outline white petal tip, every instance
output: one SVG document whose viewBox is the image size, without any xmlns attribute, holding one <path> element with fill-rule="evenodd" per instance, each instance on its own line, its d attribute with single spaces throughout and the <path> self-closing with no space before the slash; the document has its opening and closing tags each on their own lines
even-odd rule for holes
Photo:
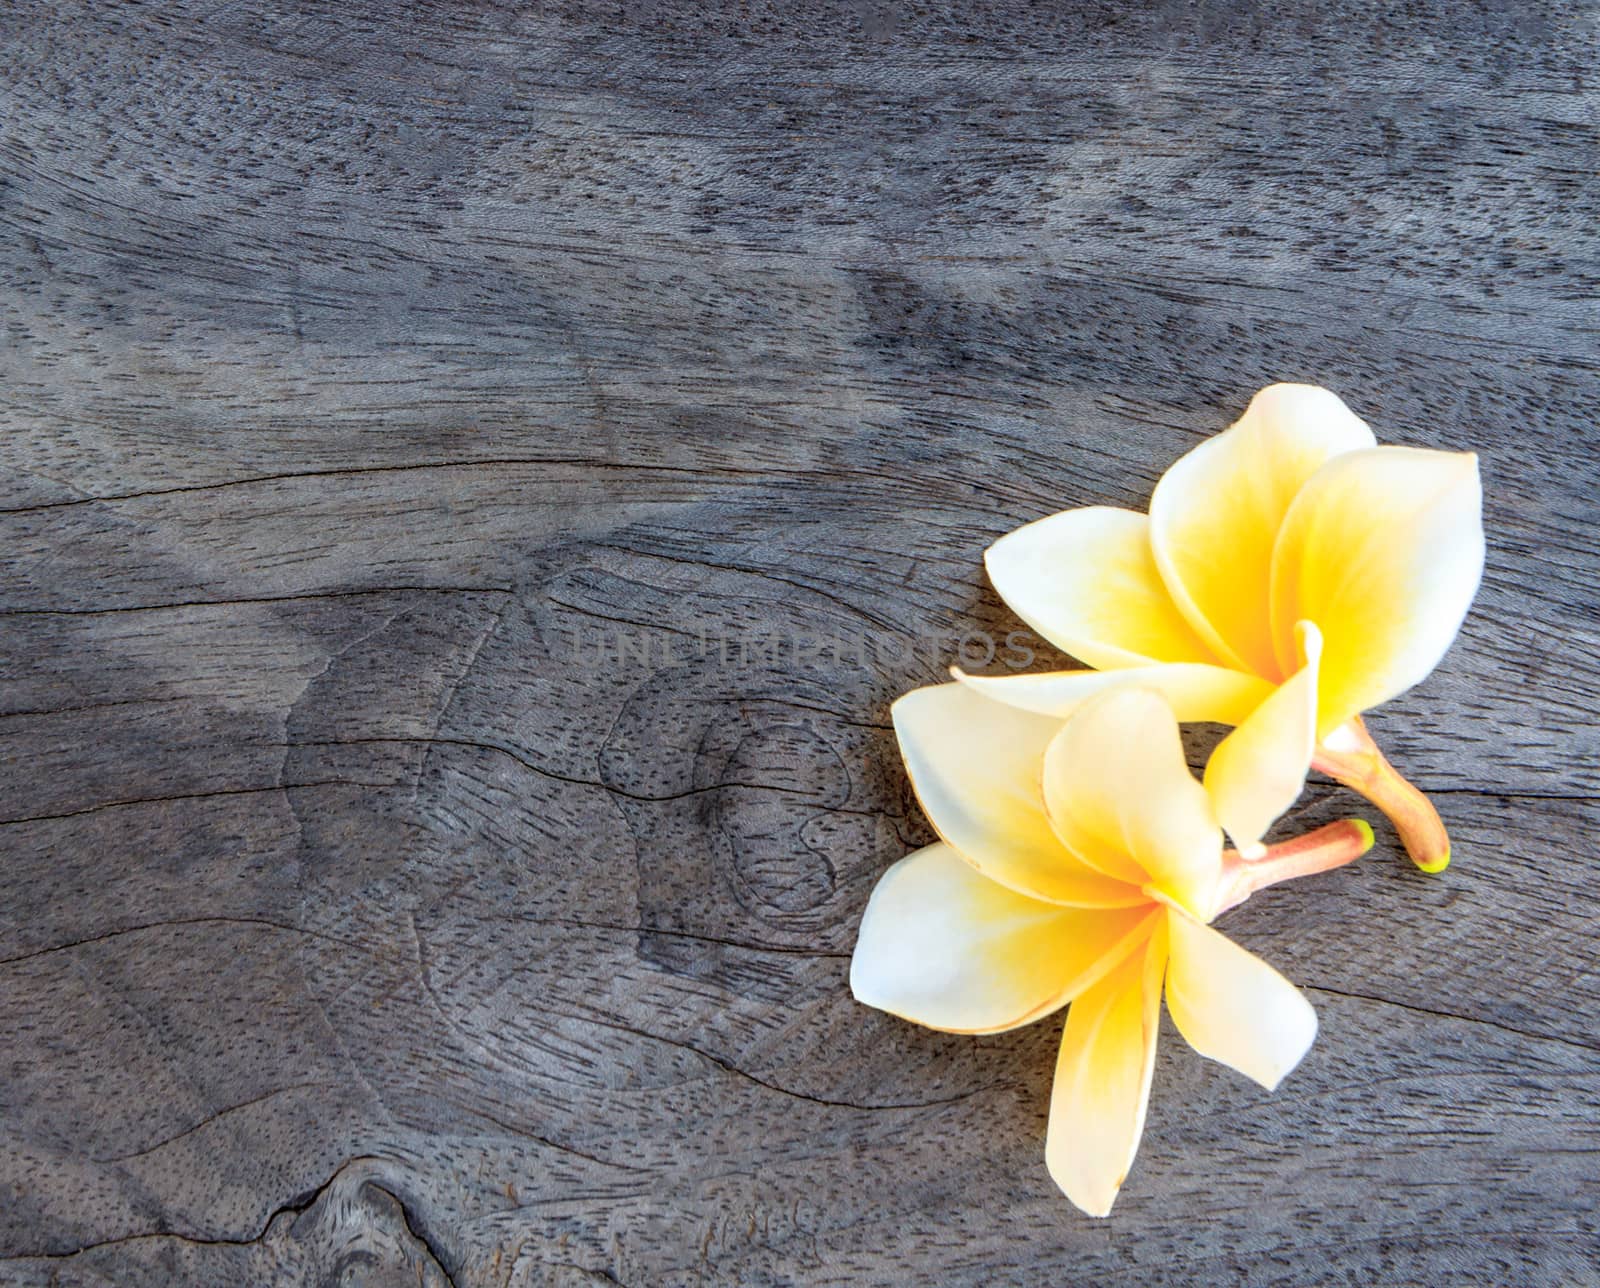
<svg viewBox="0 0 1600 1288">
<path fill-rule="evenodd" d="M 859 970 L 856 957 L 852 956 L 849 974 L 849 986 L 853 999 L 861 1004 L 871 1006 L 870 1002 L 863 994 Z"/>
<path fill-rule="evenodd" d="M 859 944 L 856 951 L 852 956 L 849 975 L 849 985 L 852 996 L 857 1003 L 878 1010 L 885 1010 L 882 997 L 874 995 L 879 991 L 874 989 L 874 974 L 873 963 Z"/>
<path fill-rule="evenodd" d="M 1316 1030 L 1314 1024 L 1303 1047 L 1290 1064 L 1280 1069 L 1263 1071 L 1262 1076 L 1248 1075 L 1268 1092 L 1275 1092 L 1281 1084 L 1298 1066 L 1308 1052 L 1315 1038 Z"/>
<path fill-rule="evenodd" d="M 1096 1219 L 1104 1219 L 1110 1216 L 1124 1178 L 1119 1179 L 1107 1194 L 1103 1188 L 1103 1180 L 1097 1185 L 1082 1185 L 1084 1178 L 1059 1176 L 1055 1170 L 1050 1169 L 1051 1178 L 1065 1197 L 1084 1215 Z"/>
<path fill-rule="evenodd" d="M 1285 1078 L 1297 1068 L 1312 1046 L 1319 1030 L 1319 1019 L 1314 1009 L 1306 1002 L 1302 1011 L 1288 1020 L 1288 1027 L 1301 1026 L 1301 1032 L 1293 1039 L 1293 1045 L 1279 1053 L 1280 1061 L 1253 1072 L 1245 1071 L 1266 1090 L 1270 1092 L 1276 1091 Z M 1299 994 L 1303 1002 L 1305 995 Z"/>
</svg>

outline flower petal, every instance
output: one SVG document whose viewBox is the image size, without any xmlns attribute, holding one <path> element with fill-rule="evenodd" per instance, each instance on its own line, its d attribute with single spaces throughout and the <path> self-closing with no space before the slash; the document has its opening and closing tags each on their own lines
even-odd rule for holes
<svg viewBox="0 0 1600 1288">
<path fill-rule="evenodd" d="M 1178 608 L 1221 659 L 1261 675 L 1280 679 L 1269 610 L 1273 550 L 1283 519 L 1303 484 L 1331 457 L 1375 445 L 1371 430 L 1330 391 L 1309 385 L 1277 384 L 1259 391 L 1234 426 L 1200 444 L 1169 468 L 1156 487 L 1150 504 L 1151 544 L 1156 562 Z"/>
<path fill-rule="evenodd" d="M 937 833 L 985 875 L 1021 893 L 1050 902 L 1084 907 L 1126 907 L 1145 902 L 1137 887 L 1109 879 L 1068 852 L 1054 834 L 1045 811 L 1040 784 L 1044 751 L 1061 722 L 995 702 L 962 685 L 953 683 L 914 690 L 893 704 L 892 715 L 911 783 Z"/>
<path fill-rule="evenodd" d="M 1046 811 L 1060 841 L 1087 864 L 1121 880 L 1142 885 L 1148 882 L 1198 912 L 1209 911 L 1221 869 L 1222 837 L 1208 793 L 1190 774 L 1177 723 L 1169 706 L 1159 694 L 1137 688 L 1113 690 L 1084 705 L 1061 729 L 1044 753 L 1042 780 Z"/>
<path fill-rule="evenodd" d="M 951 847 L 938 842 L 901 859 L 882 876 L 868 903 L 851 963 L 850 986 L 858 1001 L 931 1028 L 964 1033 L 994 1033 L 1020 1026 L 1058 1009 L 1098 980 L 1148 936 L 1151 919 L 1161 914 L 1148 906 L 1113 910 L 1068 908 L 1031 899 L 982 876 Z"/>
<path fill-rule="evenodd" d="M 1293 804 L 1303 790 L 1316 740 L 1319 671 L 1323 637 L 1314 622 L 1300 622 L 1296 638 L 1302 665 L 1253 714 L 1215 747 L 1205 769 L 1204 782 L 1222 826 L 1245 857 L 1252 857 L 1261 850 L 1261 839 L 1276 819 Z"/>
<path fill-rule="evenodd" d="M 1048 641 L 1091 666 L 1106 669 L 1156 662 L 1213 662 L 1217 660 L 1184 620 L 1162 581 L 1150 551 L 1148 517 L 1134 512 L 1108 507 L 1090 507 L 1062 512 L 1026 525 L 992 544 L 984 558 L 991 582 L 1012 610 Z"/>
<path fill-rule="evenodd" d="M 1274 557 L 1272 605 L 1281 651 L 1289 648 L 1293 623 L 1305 617 L 1315 620 L 1325 633 L 1318 735 L 1399 694 L 1427 676 L 1453 642 L 1480 583 L 1485 553 L 1481 516 L 1481 487 L 1476 455 L 1399 447 L 1383 447 L 1349 454 L 1329 463 L 1309 481 L 1287 515 Z"/>
<path fill-rule="evenodd" d="M 1173 911 L 1168 918 L 1171 954 L 1166 983 L 1167 1006 L 1178 1029 L 1197 1052 L 1232 1067 L 1271 1090 L 1297 1065 L 1314 1040 L 1318 1025 L 1316 1013 L 1299 989 L 1266 963 L 1212 929 Z"/>
<path fill-rule="evenodd" d="M 1135 1156 L 1144 1126 L 1158 1033 L 1161 984 L 1166 962 L 1165 926 L 1155 932 L 1146 946 L 1075 1000 L 1068 1013 L 1054 1078 L 1045 1157 L 1052 1178 L 1075 1205 L 1091 1216 L 1107 1216 Z"/>
<path fill-rule="evenodd" d="M 1105 671 L 1083 670 L 996 676 L 972 676 L 954 667 L 954 678 L 992 699 L 1044 715 L 1066 718 L 1091 697 L 1112 688 L 1128 686 L 1154 690 L 1167 699 L 1180 723 L 1211 722 L 1237 726 L 1275 690 L 1273 684 L 1256 676 L 1219 666 L 1196 663 L 1173 663 Z"/>
</svg>

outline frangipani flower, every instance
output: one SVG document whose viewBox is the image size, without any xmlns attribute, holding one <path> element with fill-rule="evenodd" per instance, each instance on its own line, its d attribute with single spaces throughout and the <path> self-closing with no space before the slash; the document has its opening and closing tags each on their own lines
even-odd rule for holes
<svg viewBox="0 0 1600 1288">
<path fill-rule="evenodd" d="M 1150 686 L 1167 696 L 1182 721 L 1213 721 L 1237 727 L 1216 749 L 1205 773 L 1222 825 L 1244 853 L 1255 853 L 1267 828 L 1295 800 L 1312 765 L 1361 792 L 1390 815 L 1415 862 L 1429 872 L 1445 867 L 1449 840 L 1431 803 L 1387 764 L 1359 716 L 1425 679 L 1451 644 L 1479 585 L 1485 557 L 1476 456 L 1377 444 L 1371 431 L 1334 393 L 1313 386 L 1278 384 L 1258 392 L 1239 421 L 1180 458 L 1157 483 L 1148 516 L 1107 506 L 1068 510 L 1028 525 L 994 543 L 985 556 L 991 580 L 1011 608 L 1045 638 L 1099 671 L 963 679 L 994 699 L 1061 717 L 1092 694 L 1126 682 Z"/>
<path fill-rule="evenodd" d="M 1188 771 L 1173 711 L 1157 692 L 1126 686 L 1092 700 L 1065 722 L 987 699 L 967 686 L 952 684 L 916 690 L 894 704 L 895 725 L 913 786 L 941 840 L 898 861 L 879 881 L 865 912 L 850 970 L 857 1000 L 931 1028 L 973 1035 L 1002 1032 L 1044 1017 L 1070 1003 L 1052 1093 L 1046 1151 L 1049 1172 L 1070 1199 L 1090 1215 L 1106 1216 L 1138 1148 L 1149 1091 L 1163 987 L 1176 1026 L 1195 1049 L 1272 1088 L 1300 1061 L 1316 1034 L 1316 1015 L 1301 993 L 1277 972 L 1209 927 L 1216 915 L 1264 885 L 1347 863 L 1371 845 L 1371 829 L 1358 820 L 1333 825 L 1251 862 L 1225 850 L 1210 796 Z"/>
</svg>

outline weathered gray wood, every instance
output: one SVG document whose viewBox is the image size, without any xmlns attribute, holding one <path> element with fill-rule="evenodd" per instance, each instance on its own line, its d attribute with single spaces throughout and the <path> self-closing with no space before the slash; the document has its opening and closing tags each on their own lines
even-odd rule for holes
<svg viewBox="0 0 1600 1288">
<path fill-rule="evenodd" d="M 1591 6 L 1187 7 L 569 5 L 11 1 L 0 15 L 0 364 L 0 847 L 0 1280 L 22 1284 L 417 1283 L 1600 1283 L 1600 1038 L 1593 948 L 1600 638 L 1596 521 L 1596 15 Z M 720 655 L 718 640 L 942 641 L 1016 625 L 981 580 L 982 546 L 1020 521 L 1086 501 L 1141 505 L 1163 467 L 1273 378 L 1328 383 L 1393 441 L 1480 449 L 1489 491 L 1490 573 L 1445 668 L 1373 721 L 1397 761 L 1440 796 L 1459 858 L 1430 880 L 1383 846 L 1356 868 L 1259 896 L 1227 928 L 1314 992 L 1324 1029 L 1304 1066 L 1270 1098 L 1167 1037 L 1142 1153 L 1111 1223 L 1079 1218 L 1045 1176 L 1041 1139 L 1058 1024 L 979 1041 L 927 1033 L 854 1005 L 845 982 L 857 918 L 878 872 L 927 834 L 893 753 L 886 703 L 938 673 L 940 658 Z M 1350 798 L 1318 786 L 1287 827 L 1348 813 Z"/>
</svg>

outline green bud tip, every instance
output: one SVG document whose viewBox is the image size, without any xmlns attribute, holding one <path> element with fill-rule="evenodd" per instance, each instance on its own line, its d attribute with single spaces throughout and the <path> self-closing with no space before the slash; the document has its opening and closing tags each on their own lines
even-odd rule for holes
<svg viewBox="0 0 1600 1288">
<path fill-rule="evenodd" d="M 1448 846 L 1440 857 L 1424 862 L 1416 859 L 1416 866 L 1425 873 L 1436 874 L 1443 871 L 1449 865 L 1451 857 L 1451 850 Z"/>
</svg>

